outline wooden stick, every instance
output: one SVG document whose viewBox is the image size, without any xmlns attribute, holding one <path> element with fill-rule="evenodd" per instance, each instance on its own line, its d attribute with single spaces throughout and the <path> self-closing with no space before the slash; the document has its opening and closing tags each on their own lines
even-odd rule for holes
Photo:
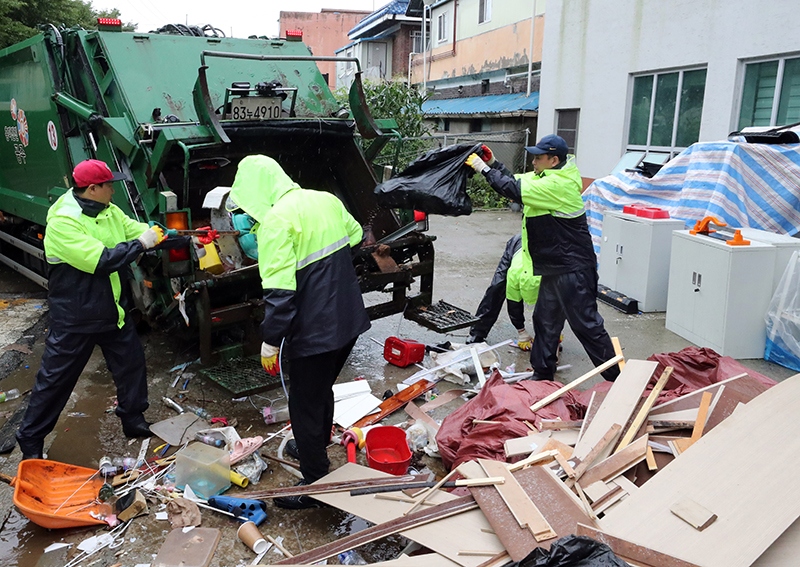
<svg viewBox="0 0 800 567">
<path fill-rule="evenodd" d="M 526 467 L 555 457 L 558 452 L 556 449 L 535 454 L 523 460 L 508 466 L 509 472 L 514 472 Z"/>
<path fill-rule="evenodd" d="M 567 460 L 563 456 L 560 452 L 556 451 L 556 455 L 554 455 L 555 459 L 567 475 L 570 478 L 574 478 L 576 473 L 572 467 Z"/>
<path fill-rule="evenodd" d="M 473 486 L 484 486 L 502 484 L 506 481 L 504 477 L 485 477 L 487 478 L 461 479 L 455 481 L 455 486 L 464 486 L 468 487 Z"/>
<path fill-rule="evenodd" d="M 614 350 L 615 354 L 619 356 L 623 356 L 621 345 L 618 337 L 612 337 L 611 340 Z M 619 363 L 619 367 L 620 371 L 624 368 L 625 364 L 624 357 Z"/>
<path fill-rule="evenodd" d="M 539 430 L 532 424 L 527 420 L 523 420 L 523 423 L 527 426 L 533 431 L 535 432 L 539 432 Z"/>
<path fill-rule="evenodd" d="M 498 421 L 488 420 L 479 420 L 475 419 L 472 421 L 473 425 L 478 424 L 491 424 L 498 423 Z"/>
<path fill-rule="evenodd" d="M 424 503 L 426 499 L 430 496 L 444 484 L 448 480 L 457 473 L 457 468 L 452 470 L 435 485 L 422 494 L 414 505 L 408 510 L 404 514 L 404 516 L 408 515 L 412 513 Z"/>
<path fill-rule="evenodd" d="M 692 444 L 699 440 L 703 433 L 710 405 L 713 397 L 710 392 L 704 392 L 702 396 L 697 419 L 690 439 Z"/>
<path fill-rule="evenodd" d="M 265 535 L 266 539 L 272 543 L 285 557 L 290 558 L 295 557 L 291 553 L 282 546 L 276 539 L 269 535 Z"/>
<path fill-rule="evenodd" d="M 560 397 L 567 392 L 571 390 L 618 363 L 623 359 L 622 355 L 618 355 L 613 358 L 573 381 L 529 407 L 534 412 L 549 404 Z"/>
<path fill-rule="evenodd" d="M 586 512 L 588 516 L 594 520 L 596 520 L 597 516 L 592 508 L 585 495 L 579 483 L 576 482 L 574 485 L 583 505 Z"/>
<path fill-rule="evenodd" d="M 645 420 L 659 395 L 673 372 L 673 367 L 666 367 L 659 379 L 645 401 L 642 407 L 617 447 L 615 453 L 620 451 L 630 444 L 634 437 Z"/>
<path fill-rule="evenodd" d="M 693 429 L 695 425 L 696 421 L 684 421 L 664 420 L 652 419 L 647 422 L 653 429 L 654 432 L 656 428 L 663 429 Z"/>
<path fill-rule="evenodd" d="M 492 557 L 496 555 L 496 552 L 492 551 L 488 551 L 466 550 L 461 550 L 457 552 L 459 556 L 487 556 Z"/>
<path fill-rule="evenodd" d="M 654 471 L 658 469 L 658 466 L 656 461 L 654 455 L 652 448 L 648 445 L 646 452 L 646 460 L 649 471 Z"/>
<path fill-rule="evenodd" d="M 259 453 L 259 455 L 270 460 L 292 467 L 299 470 L 300 468 L 299 463 L 286 460 L 270 455 L 266 453 Z"/>
<path fill-rule="evenodd" d="M 378 493 L 373 496 L 378 499 L 385 500 L 401 502 L 411 504 L 415 504 L 417 501 L 413 498 L 403 495 L 396 495 L 392 494 Z M 423 505 L 429 506 L 437 504 L 430 502 L 424 502 Z"/>
<path fill-rule="evenodd" d="M 593 463 L 599 454 L 609 445 L 610 445 L 617 436 L 622 426 L 618 424 L 613 424 L 608 431 L 588 454 L 575 469 L 575 476 L 574 480 L 577 482 L 586 471 Z"/>
</svg>

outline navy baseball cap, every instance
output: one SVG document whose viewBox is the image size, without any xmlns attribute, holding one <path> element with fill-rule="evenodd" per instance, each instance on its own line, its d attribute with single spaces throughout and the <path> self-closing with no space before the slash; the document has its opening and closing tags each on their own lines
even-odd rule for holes
<svg viewBox="0 0 800 567">
<path fill-rule="evenodd" d="M 558 156 L 563 159 L 566 158 L 568 151 L 568 146 L 564 139 L 556 135 L 546 135 L 534 146 L 524 147 L 528 152 L 535 155 L 546 154 L 553 154 Z"/>
</svg>

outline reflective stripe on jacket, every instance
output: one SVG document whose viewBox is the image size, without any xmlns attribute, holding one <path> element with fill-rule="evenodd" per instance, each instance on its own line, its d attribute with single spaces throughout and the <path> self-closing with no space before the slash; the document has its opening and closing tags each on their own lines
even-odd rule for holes
<svg viewBox="0 0 800 567">
<path fill-rule="evenodd" d="M 49 268 L 49 298 L 51 323 L 55 327 L 76 332 L 100 332 L 123 326 L 126 312 L 123 289 L 130 263 L 144 250 L 138 238 L 149 227 L 130 218 L 113 203 L 93 217 L 86 214 L 72 192 L 68 191 L 57 200 L 48 211 L 44 243 L 45 253 Z"/>
</svg>

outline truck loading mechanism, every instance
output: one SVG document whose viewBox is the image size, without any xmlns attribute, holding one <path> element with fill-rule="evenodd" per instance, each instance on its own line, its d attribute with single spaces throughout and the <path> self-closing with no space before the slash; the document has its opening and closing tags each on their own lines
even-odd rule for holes
<svg viewBox="0 0 800 567">
<path fill-rule="evenodd" d="M 311 56 L 302 41 L 212 38 L 75 29 L 59 30 L 50 25 L 40 34 L 0 52 L 0 117 L 6 137 L 0 156 L 0 261 L 46 287 L 47 270 L 42 244 L 48 207 L 71 186 L 71 170 L 82 160 L 94 157 L 129 175 L 131 181 L 119 183 L 113 202 L 134 218 L 185 230 L 211 225 L 221 231 L 233 231 L 222 200 L 204 208 L 207 196 L 217 188 L 231 187 L 240 160 L 249 154 L 269 154 L 302 187 L 335 193 L 372 237 L 353 258 L 370 317 L 377 318 L 430 305 L 432 297 L 435 238 L 424 234 L 425 222 L 403 224 L 396 211 L 379 208 L 372 193 L 377 181 L 370 161 L 391 138 L 400 138 L 394 120 L 373 120 L 364 102 L 359 69 L 349 95 L 353 118 L 337 103 L 315 63 L 333 58 Z M 165 252 L 143 254 L 136 264 L 131 284 L 140 314 L 162 328 L 188 328 L 199 335 L 203 364 L 211 363 L 221 353 L 241 355 L 256 352 L 261 288 L 256 263 L 243 254 L 233 233 L 218 241 L 223 270 L 215 275 L 201 268 L 193 250 L 189 256 Z M 236 340 L 217 341 L 218 331 L 231 330 Z M 356 133 L 373 140 L 366 155 Z"/>
</svg>

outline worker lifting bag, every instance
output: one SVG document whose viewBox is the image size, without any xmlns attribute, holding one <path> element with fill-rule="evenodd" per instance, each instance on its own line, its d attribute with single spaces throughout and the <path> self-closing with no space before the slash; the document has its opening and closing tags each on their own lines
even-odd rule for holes
<svg viewBox="0 0 800 567">
<path fill-rule="evenodd" d="M 397 176 L 375 187 L 375 195 L 380 206 L 387 208 L 411 209 L 427 213 L 451 216 L 469 215 L 472 211 L 472 202 L 466 191 L 467 177 L 472 174 L 472 169 L 464 164 L 469 155 L 480 151 L 480 145 L 458 144 L 430 151 L 415 160 Z"/>
<path fill-rule="evenodd" d="M 796 250 L 792 256 L 771 300 L 767 313 L 766 320 L 767 325 L 765 359 L 796 371 L 800 371 L 800 255 Z"/>
</svg>

